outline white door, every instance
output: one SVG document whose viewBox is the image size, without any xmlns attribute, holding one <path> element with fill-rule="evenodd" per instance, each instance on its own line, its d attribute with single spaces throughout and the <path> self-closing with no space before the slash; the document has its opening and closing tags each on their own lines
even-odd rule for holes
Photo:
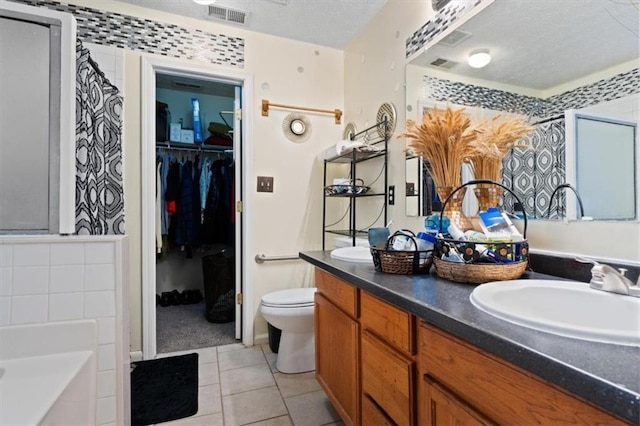
<svg viewBox="0 0 640 426">
<path fill-rule="evenodd" d="M 242 295 L 242 257 L 243 253 L 241 236 L 242 238 L 242 207 L 242 188 L 243 184 L 242 179 L 242 158 L 243 154 L 242 145 L 242 122 L 241 87 L 235 87 L 234 112 L 234 123 L 233 127 L 234 131 L 233 135 L 235 170 L 235 195 L 234 200 L 236 200 L 235 219 L 235 281 L 236 295 Z M 241 339 L 242 335 L 242 304 L 238 297 L 236 297 L 235 328 L 235 339 Z"/>
<path fill-rule="evenodd" d="M 251 76 L 221 71 L 219 74 L 207 67 L 174 62 L 169 59 L 154 59 L 142 57 L 142 108 L 143 112 L 142 141 L 142 217 L 151 219 L 142 221 L 142 296 L 143 302 L 142 323 L 142 351 L 143 359 L 154 359 L 157 355 L 155 288 L 156 277 L 155 264 L 155 222 L 154 218 L 155 192 L 155 99 L 156 73 L 169 74 L 191 78 L 212 80 L 235 85 L 234 114 L 234 142 L 236 219 L 235 224 L 235 241 L 236 295 L 245 292 L 244 302 L 250 304 L 251 288 L 242 285 L 250 279 L 251 270 L 247 272 L 247 260 L 243 258 L 243 248 L 248 251 L 246 236 L 251 233 L 242 229 L 249 224 L 243 223 L 242 204 L 246 206 L 247 200 L 243 190 L 243 176 L 248 172 L 244 157 L 247 153 L 246 136 L 243 132 L 242 102 L 243 96 L 251 97 Z M 235 314 L 235 339 L 242 339 L 242 343 L 250 346 L 253 342 L 251 305 L 246 309 L 242 309 L 242 305 L 237 302 Z M 244 125 L 248 125 L 245 116 Z"/>
</svg>

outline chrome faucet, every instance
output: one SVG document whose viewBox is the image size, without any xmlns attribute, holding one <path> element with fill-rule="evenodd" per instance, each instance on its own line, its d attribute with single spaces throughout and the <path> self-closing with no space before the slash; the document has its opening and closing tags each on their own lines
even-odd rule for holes
<svg viewBox="0 0 640 426">
<path fill-rule="evenodd" d="M 594 265 L 591 270 L 592 277 L 590 283 L 590 288 L 636 297 L 640 297 L 640 276 L 635 284 L 624 274 L 628 271 L 624 268 L 615 269 L 608 265 L 599 263 L 591 259 L 578 257 L 574 260 L 584 263 L 591 263 Z"/>
</svg>

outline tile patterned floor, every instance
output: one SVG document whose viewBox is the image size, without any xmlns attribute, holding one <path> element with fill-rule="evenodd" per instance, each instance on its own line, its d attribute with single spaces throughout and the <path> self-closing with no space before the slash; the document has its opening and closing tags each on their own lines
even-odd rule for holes
<svg viewBox="0 0 640 426">
<path fill-rule="evenodd" d="M 243 425 L 276 426 L 344 426 L 315 379 L 315 372 L 296 374 L 286 374 L 278 372 L 275 366 L 277 355 L 271 352 L 268 345 L 256 346 L 248 348 L 239 343 L 225 346 L 162 354 L 157 357 L 165 357 L 195 352 L 199 352 L 199 410 L 195 416 L 161 424 L 169 426 L 238 426 Z"/>
</svg>

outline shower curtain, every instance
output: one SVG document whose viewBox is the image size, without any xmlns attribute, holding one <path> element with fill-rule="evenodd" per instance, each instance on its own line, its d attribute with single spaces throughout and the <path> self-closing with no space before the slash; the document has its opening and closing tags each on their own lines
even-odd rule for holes
<svg viewBox="0 0 640 426">
<path fill-rule="evenodd" d="M 564 119 L 558 119 L 545 123 L 536 125 L 535 130 L 523 139 L 530 149 L 515 148 L 503 159 L 503 178 L 502 183 L 513 190 L 521 200 L 529 217 L 539 219 L 559 219 L 564 215 L 566 194 L 562 190 L 552 201 L 551 196 L 557 186 L 565 181 L 566 168 L 565 163 L 565 124 Z M 504 204 L 508 211 L 514 211 L 514 200 L 511 194 L 505 193 L 503 198 Z M 548 217 L 550 203 L 552 208 Z"/>
<path fill-rule="evenodd" d="M 122 126 L 121 118 L 123 99 L 117 87 L 110 83 L 91 58 L 89 50 L 83 47 L 81 40 L 77 40 L 76 51 L 76 233 L 80 235 L 102 235 L 125 234 L 122 168 Z"/>
</svg>

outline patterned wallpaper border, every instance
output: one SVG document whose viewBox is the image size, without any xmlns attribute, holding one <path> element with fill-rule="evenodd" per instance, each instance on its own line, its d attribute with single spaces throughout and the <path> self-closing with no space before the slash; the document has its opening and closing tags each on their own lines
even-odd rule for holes
<svg viewBox="0 0 640 426">
<path fill-rule="evenodd" d="M 627 72 L 618 74 L 610 78 L 604 79 L 545 99 L 469 84 L 423 75 L 423 97 L 440 101 L 447 101 L 461 105 L 479 107 L 537 117 L 552 117 L 562 114 L 567 109 L 577 109 L 617 99 L 640 92 L 640 67 Z"/>
<path fill-rule="evenodd" d="M 591 84 L 585 85 L 569 91 L 547 98 L 546 102 L 549 109 L 547 113 L 550 116 L 555 116 L 563 113 L 568 109 L 578 109 L 621 98 L 633 94 L 640 93 L 640 67 L 627 72 L 618 74 L 610 78 L 600 80 Z"/>
<path fill-rule="evenodd" d="M 9 0 L 18 3 L 40 7 L 45 7 L 53 10 L 70 13 L 77 19 L 77 35 L 83 42 L 87 42 L 172 57 L 189 59 L 237 68 L 244 68 L 244 39 L 239 37 L 232 37 L 222 34 L 216 34 L 198 30 L 192 30 L 174 25 L 96 9 L 49 0 Z"/>
</svg>

